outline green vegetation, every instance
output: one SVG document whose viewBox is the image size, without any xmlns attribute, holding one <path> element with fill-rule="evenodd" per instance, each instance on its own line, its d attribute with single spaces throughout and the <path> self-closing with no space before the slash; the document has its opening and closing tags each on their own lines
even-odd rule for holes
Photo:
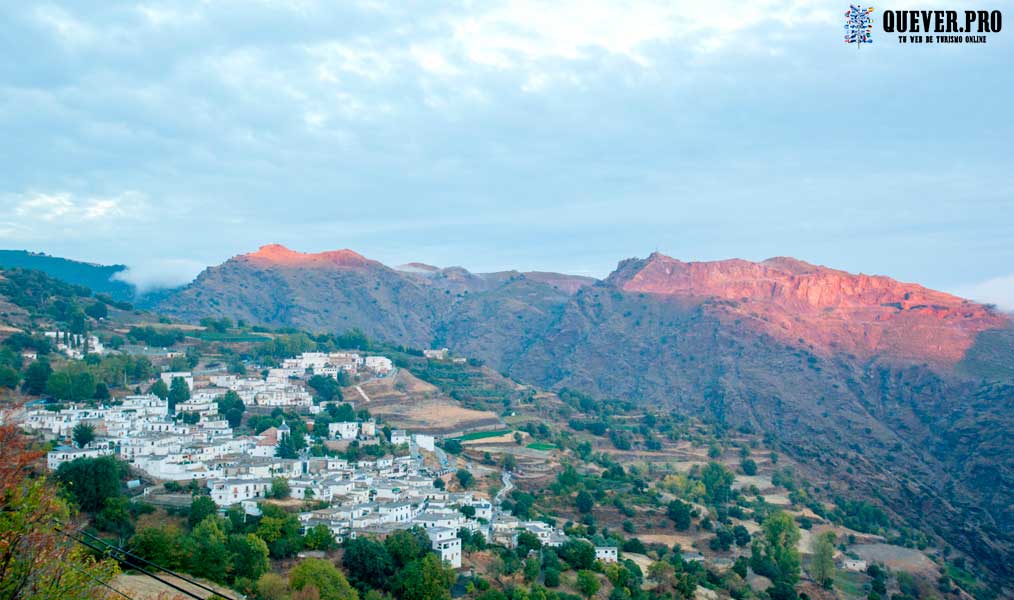
<svg viewBox="0 0 1014 600">
<path fill-rule="evenodd" d="M 259 516 L 246 515 L 235 506 L 222 517 L 202 485 L 166 483 L 166 490 L 193 494 L 188 508 L 170 510 L 157 528 L 138 516 L 155 509 L 128 497 L 121 482 L 128 477 L 126 466 L 113 459 L 91 459 L 65 464 L 55 476 L 97 532 L 165 566 L 210 579 L 257 598 L 449 598 L 452 586 L 467 598 L 573 600 L 579 596 L 618 599 L 691 598 L 698 586 L 738 599 L 793 599 L 802 576 L 826 587 L 863 591 L 865 576 L 850 579 L 833 568 L 834 539 L 816 535 L 813 558 L 804 565 L 796 548 L 800 526 L 808 528 L 817 518 L 791 518 L 771 505 L 751 483 L 771 473 L 772 484 L 784 490 L 793 511 L 806 506 L 829 523 L 880 534 L 915 545 L 928 542 L 917 530 L 894 526 L 880 507 L 868 500 L 835 499 L 831 509 L 827 490 L 806 481 L 808 467 L 791 461 L 793 454 L 773 437 L 759 438 L 748 427 L 733 431 L 721 422 L 700 422 L 670 410 L 651 413 L 633 401 L 596 398 L 565 388 L 557 396 L 520 388 L 480 365 L 425 360 L 418 351 L 371 342 L 359 333 L 311 335 L 291 330 L 259 333 L 245 345 L 229 347 L 249 333 L 247 326 L 212 318 L 203 333 L 168 327 L 133 327 L 126 338 L 146 345 L 186 343 L 188 355 L 156 360 L 160 369 L 189 370 L 198 364 L 251 374 L 299 351 L 359 347 L 392 356 L 400 368 L 410 369 L 468 405 L 508 414 L 511 428 L 473 433 L 439 442 L 450 455 L 519 473 L 501 508 L 521 519 L 543 521 L 561 528 L 571 539 L 557 549 L 544 547 L 537 535 L 521 532 L 514 549 L 495 544 L 466 529 L 459 532 L 467 565 L 475 574 L 458 578 L 438 560 L 424 531 L 397 531 L 381 541 L 362 536 L 339 544 L 327 526 L 301 527 L 287 479 L 275 479 Z M 116 402 L 124 387 L 149 389 L 175 406 L 190 397 L 183 379 L 151 382 L 157 371 L 148 360 L 117 356 L 71 361 L 55 356 L 27 363 L 18 350 L 49 344 L 29 333 L 9 337 L 0 348 L 0 387 L 50 394 L 57 401 Z M 279 445 L 278 456 L 292 458 L 305 448 L 314 456 L 339 456 L 352 460 L 406 453 L 383 437 L 377 445 L 354 441 L 338 452 L 324 443 L 329 423 L 369 418 L 369 413 L 341 401 L 341 381 L 313 376 L 308 382 L 317 403 L 327 402 L 324 410 L 311 416 L 294 412 L 249 410 L 233 391 L 217 399 L 220 414 L 244 435 L 286 423 L 292 432 Z M 81 296 L 65 306 L 35 298 L 36 309 L 67 316 L 66 327 L 102 327 L 98 320 L 117 315 L 114 304 Z M 453 461 L 452 476 L 438 479 L 440 485 L 496 494 L 499 474 L 471 472 Z M 622 556 L 617 564 L 596 563 L 593 546 L 609 545 L 649 557 L 645 571 Z M 985 590 L 970 572 L 951 564 L 939 589 Z M 772 580 L 773 588 L 755 593 L 745 582 L 748 568 Z M 675 532 L 694 541 L 693 548 L 651 543 Z M 73 432 L 74 444 L 85 445 L 95 439 L 84 425 Z M 514 442 L 489 442 L 480 450 L 461 443 L 512 435 Z M 894 575 L 903 594 L 925 584 Z M 296 554 L 305 550 L 324 551 L 326 558 L 295 561 Z M 756 475 L 763 470 L 764 476 L 733 489 L 735 474 Z M 890 584 L 875 576 L 869 584 L 876 593 Z M 716 569 L 711 561 L 717 557 L 729 560 L 732 568 Z M 666 456 L 687 452 L 691 458 L 680 457 L 676 466 Z M 325 506 L 308 499 L 299 510 Z M 750 521 L 763 525 L 759 533 L 749 534 Z M 704 563 L 689 554 L 698 550 L 707 556 Z M 475 515 L 474 507 L 460 507 L 463 514 Z M 788 459 L 778 463 L 776 449 Z"/>
<path fill-rule="evenodd" d="M 529 443 L 526 447 L 531 449 L 543 451 L 549 451 L 554 450 L 558 447 L 555 445 L 550 443 L 538 442 L 533 443 Z"/>
<path fill-rule="evenodd" d="M 450 438 L 451 440 L 455 440 L 459 442 L 479 440 L 484 439 L 498 437 L 512 433 L 510 429 L 502 429 L 504 430 L 482 431 L 473 432 L 454 438 Z"/>
</svg>

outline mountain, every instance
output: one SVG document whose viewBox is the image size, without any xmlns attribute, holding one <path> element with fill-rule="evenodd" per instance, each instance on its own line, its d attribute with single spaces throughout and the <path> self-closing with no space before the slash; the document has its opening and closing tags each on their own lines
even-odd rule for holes
<svg viewBox="0 0 1014 600">
<path fill-rule="evenodd" d="M 1014 415 L 1014 333 L 1007 318 L 981 305 L 891 279 L 848 274 L 795 261 L 684 263 L 657 254 L 645 260 L 625 261 L 606 281 L 578 292 L 543 331 L 522 343 L 523 353 L 487 357 L 514 378 L 551 388 L 569 387 L 597 394 L 660 404 L 731 427 L 760 431 L 778 440 L 785 452 L 818 466 L 826 486 L 836 494 L 879 498 L 903 524 L 930 526 L 944 539 L 972 555 L 1001 578 L 1014 576 L 1008 558 L 1014 550 L 1014 510 L 1008 501 L 1014 488 Z M 480 347 L 462 337 L 448 345 Z M 971 369 L 990 376 L 986 381 L 966 375 Z M 1006 357 L 1007 370 L 997 369 L 1000 356 Z M 993 363 L 977 361 L 977 354 L 986 354 Z"/>
<path fill-rule="evenodd" d="M 191 285 L 162 299 L 159 310 L 187 320 L 223 315 L 269 325 L 336 331 L 356 327 L 379 339 L 417 347 L 446 346 L 463 355 L 479 358 L 513 378 L 548 388 L 570 387 L 602 397 L 623 397 L 702 417 L 721 426 L 764 432 L 795 458 L 809 462 L 835 494 L 879 498 L 899 522 L 928 527 L 1001 578 L 1014 577 L 1008 558 L 1014 551 L 1014 510 L 1009 502 L 1014 480 L 1014 330 L 1008 317 L 978 303 L 886 277 L 849 273 L 789 258 L 749 261 L 684 262 L 659 254 L 624 261 L 602 282 L 560 274 L 507 272 L 477 274 L 458 267 L 440 268 L 415 262 L 393 269 L 348 250 L 305 255 L 279 246 L 267 246 L 206 270 Z"/>
<path fill-rule="evenodd" d="M 274 326 L 294 326 L 314 330 L 341 331 L 358 327 L 373 337 L 416 347 L 429 347 L 455 306 L 473 306 L 472 297 L 514 288 L 519 281 L 533 288 L 535 296 L 552 298 L 559 305 L 579 286 L 595 281 L 589 278 L 550 273 L 523 273 L 515 271 L 475 275 L 459 267 L 439 268 L 417 263 L 393 269 L 348 250 L 317 253 L 300 253 L 274 243 L 264 246 L 255 252 L 234 257 L 219 266 L 206 269 L 189 286 L 169 295 L 158 304 L 158 309 L 165 314 L 192 320 L 208 315 L 223 316 Z M 518 299 L 520 309 L 527 301 Z"/>
<path fill-rule="evenodd" d="M 106 294 L 119 301 L 131 301 L 136 293 L 133 286 L 114 277 L 127 269 L 124 265 L 103 265 L 77 261 L 21 250 L 0 250 L 0 267 L 9 268 L 21 268 L 41 271 L 53 277 L 72 284 L 85 286 L 99 294 Z"/>
<path fill-rule="evenodd" d="M 980 332 L 1004 327 L 1008 318 L 979 304 L 914 284 L 901 283 L 887 277 L 853 274 L 782 257 L 756 263 L 740 260 L 688 263 L 655 253 L 646 260 L 627 261 L 610 278 L 610 284 L 626 293 L 642 293 L 701 302 L 711 299 L 725 301 L 710 303 L 712 313 L 724 318 L 748 321 L 750 326 L 784 342 L 803 345 L 824 356 L 842 351 L 866 359 L 881 356 L 888 359 L 952 366 L 962 359 Z"/>
</svg>

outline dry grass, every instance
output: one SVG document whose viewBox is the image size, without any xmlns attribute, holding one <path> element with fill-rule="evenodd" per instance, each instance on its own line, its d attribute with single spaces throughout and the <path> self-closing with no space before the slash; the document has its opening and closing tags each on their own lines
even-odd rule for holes
<svg viewBox="0 0 1014 600">
<path fill-rule="evenodd" d="M 136 600 L 191 600 L 189 597 L 170 587 L 145 575 L 137 574 L 122 573 L 110 582 L 111 586 Z M 162 573 L 160 577 L 182 588 L 190 591 L 201 597 L 210 596 L 209 592 L 179 578 Z M 237 598 L 239 594 L 222 586 L 202 580 L 194 579 L 215 590 L 224 597 Z"/>
</svg>

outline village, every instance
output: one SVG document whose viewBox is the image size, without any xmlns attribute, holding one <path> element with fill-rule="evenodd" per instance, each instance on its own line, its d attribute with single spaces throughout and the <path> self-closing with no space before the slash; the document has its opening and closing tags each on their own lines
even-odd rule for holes
<svg viewBox="0 0 1014 600">
<path fill-rule="evenodd" d="M 569 539 L 561 530 L 541 521 L 524 521 L 499 508 L 501 494 L 494 499 L 479 491 L 447 491 L 441 478 L 454 470 L 432 434 L 381 428 L 373 418 L 352 418 L 327 423 L 327 430 L 314 433 L 338 448 L 350 442 L 365 446 L 386 442 L 395 452 L 382 456 L 369 456 L 354 460 L 332 456 L 312 456 L 304 449 L 294 457 L 282 457 L 280 450 L 292 433 L 285 420 L 256 434 L 237 435 L 219 409 L 218 400 L 231 391 L 254 411 L 284 409 L 317 416 L 339 401 L 315 403 L 306 381 L 315 376 L 338 378 L 341 372 L 371 378 L 390 377 L 396 370 L 391 360 L 382 356 L 364 356 L 356 352 L 308 352 L 282 361 L 281 367 L 264 370 L 261 377 L 217 373 L 201 375 L 183 371 L 161 372 L 159 379 L 166 387 L 186 385 L 188 400 L 174 406 L 153 393 L 136 394 L 100 406 L 70 405 L 55 411 L 41 405 L 27 406 L 21 426 L 59 444 L 46 457 L 51 471 L 74 459 L 117 456 L 153 482 L 140 490 L 150 500 L 167 487 L 198 481 L 221 510 L 238 505 L 248 515 L 260 515 L 259 503 L 271 498 L 280 479 L 285 481 L 288 497 L 315 508 L 298 513 L 304 532 L 323 524 L 339 543 L 364 534 L 382 538 L 396 531 L 420 526 L 429 535 L 433 551 L 452 568 L 462 567 L 462 530 L 481 535 L 487 541 L 513 549 L 522 531 L 534 534 L 545 547 L 559 546 Z M 95 438 L 78 447 L 67 442 L 81 424 L 93 429 Z M 617 547 L 596 547 L 596 557 L 605 562 L 618 561 Z M 510 471 L 499 472 L 506 491 L 512 487 Z M 131 484 L 142 487 L 140 479 Z"/>
</svg>

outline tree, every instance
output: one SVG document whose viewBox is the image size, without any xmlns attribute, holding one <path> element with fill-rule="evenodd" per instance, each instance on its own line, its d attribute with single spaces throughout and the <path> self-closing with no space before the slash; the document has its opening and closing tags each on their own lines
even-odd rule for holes
<svg viewBox="0 0 1014 600">
<path fill-rule="evenodd" d="M 517 554 L 520 558 L 524 558 L 532 551 L 538 551 L 542 548 L 542 543 L 538 536 L 528 531 L 522 531 L 518 533 L 516 546 Z"/>
<path fill-rule="evenodd" d="M 688 529 L 691 524 L 691 506 L 687 503 L 679 499 L 675 499 L 668 504 L 667 509 L 667 515 L 674 523 L 675 528 L 682 531 Z"/>
<path fill-rule="evenodd" d="M 342 563 L 356 587 L 364 591 L 372 588 L 381 589 L 385 587 L 389 576 L 394 572 L 393 560 L 384 545 L 369 537 L 359 537 L 346 543 Z"/>
<path fill-rule="evenodd" d="M 523 577 L 526 582 L 530 583 L 536 580 L 541 570 L 541 564 L 538 556 L 531 556 L 525 559 L 523 570 Z"/>
<path fill-rule="evenodd" d="M 262 575 L 257 581 L 256 585 L 257 597 L 262 600 L 289 600 L 289 586 L 285 579 L 278 574 L 267 572 Z"/>
<path fill-rule="evenodd" d="M 817 535 L 813 543 L 813 557 L 811 565 L 811 574 L 814 580 L 820 585 L 827 589 L 831 588 L 835 576 L 834 549 L 835 535 L 831 530 Z"/>
<path fill-rule="evenodd" d="M 353 349 L 366 350 L 369 346 L 369 340 L 363 331 L 357 328 L 353 328 L 345 331 L 345 332 L 335 337 L 335 342 L 338 347 L 344 349 Z"/>
<path fill-rule="evenodd" d="M 246 407 L 241 397 L 234 390 L 229 390 L 222 396 L 217 398 L 216 402 L 219 412 L 228 422 L 230 427 L 234 428 L 239 426 L 242 420 L 242 417 Z"/>
<path fill-rule="evenodd" d="M 317 590 L 320 600 L 358 600 L 359 594 L 349 583 L 343 574 L 329 561 L 316 558 L 308 558 L 299 562 L 291 571 L 289 575 L 289 582 L 292 589 L 298 591 L 311 587 Z"/>
<path fill-rule="evenodd" d="M 270 569 L 269 556 L 269 550 L 265 542 L 254 534 L 243 535 L 235 534 L 229 537 L 227 548 L 232 560 L 232 571 L 235 578 L 243 578 L 253 581 L 259 578 Z"/>
<path fill-rule="evenodd" d="M 741 461 L 740 465 L 742 470 L 745 475 L 751 476 L 756 475 L 757 471 L 757 465 L 754 459 L 746 458 Z"/>
<path fill-rule="evenodd" d="M 455 574 L 454 570 L 444 565 L 435 553 L 427 553 L 424 557 L 412 562 L 399 573 L 392 587 L 397 597 L 401 600 L 450 600 L 450 589 L 455 580 Z"/>
<path fill-rule="evenodd" d="M 594 547 L 589 541 L 578 539 L 571 539 L 566 542 L 557 548 L 558 555 L 572 568 L 576 570 L 581 569 L 590 569 L 594 563 L 595 559 L 595 554 Z"/>
<path fill-rule="evenodd" d="M 585 490 L 581 490 L 576 496 L 575 503 L 578 511 L 583 514 L 590 513 L 594 505 L 594 499 L 589 492 Z"/>
<path fill-rule="evenodd" d="M 128 548 L 132 553 L 161 566 L 171 570 L 179 570 L 187 567 L 186 551 L 183 545 L 183 535 L 179 529 L 174 526 L 164 526 L 162 527 L 146 527 L 136 532 L 129 542 Z"/>
<path fill-rule="evenodd" d="M 20 376 L 17 370 L 10 366 L 5 365 L 0 367 L 0 387 L 6 387 L 4 388 L 14 389 L 20 381 Z"/>
<path fill-rule="evenodd" d="M 291 493 L 291 488 L 286 478 L 279 477 L 272 478 L 270 494 L 272 498 L 279 499 L 284 499 L 289 497 Z"/>
<path fill-rule="evenodd" d="M 90 372 L 84 371 L 75 374 L 71 376 L 70 399 L 77 401 L 87 400 L 94 398 L 96 387 L 96 382 L 94 377 Z"/>
<path fill-rule="evenodd" d="M 230 554 L 226 546 L 227 540 L 222 521 L 218 516 L 209 516 L 199 523 L 193 530 L 188 540 L 190 560 L 188 571 L 194 575 L 218 582 L 224 581 L 227 573 L 232 566 Z"/>
<path fill-rule="evenodd" d="M 169 393 L 169 389 L 163 380 L 159 379 L 149 388 L 149 393 L 153 394 L 163 400 L 167 400 Z"/>
<path fill-rule="evenodd" d="M 517 466 L 517 461 L 516 457 L 512 454 L 505 454 L 501 460 L 501 465 L 504 470 L 509 471 L 514 471 Z"/>
<path fill-rule="evenodd" d="M 61 464 L 56 472 L 56 478 L 72 495 L 80 508 L 86 512 L 95 513 L 104 508 L 106 499 L 121 495 L 121 480 L 126 472 L 126 465 L 110 455 L 96 458 L 80 458 Z"/>
<path fill-rule="evenodd" d="M 202 496 L 194 497 L 191 503 L 188 516 L 188 522 L 191 528 L 195 527 L 209 516 L 216 514 L 218 509 L 216 503 L 208 496 Z"/>
<path fill-rule="evenodd" d="M 599 579 L 593 571 L 583 569 L 578 572 L 576 580 L 575 587 L 584 597 L 590 598 L 597 593 L 601 586 Z"/>
<path fill-rule="evenodd" d="M 119 571 L 113 560 L 98 561 L 79 545 L 68 543 L 65 533 L 75 533 L 70 509 L 48 478 L 31 475 L 31 467 L 41 453 L 29 451 L 27 438 L 13 425 L 0 425 L 0 497 L 2 504 L 0 515 L 0 599 L 37 598 L 41 599 L 82 600 L 99 597 L 104 594 L 103 584 L 113 579 Z"/>
<path fill-rule="evenodd" d="M 177 405 L 185 402 L 190 399 L 190 392 L 186 380 L 182 377 L 173 377 L 168 394 L 168 403 L 169 413 L 173 414 Z"/>
<path fill-rule="evenodd" d="M 721 504 L 727 502 L 731 496 L 731 485 L 735 478 L 734 474 L 721 464 L 715 462 L 711 462 L 703 468 L 701 475 L 701 480 L 705 487 L 707 497 L 713 504 Z"/>
<path fill-rule="evenodd" d="M 394 532 L 385 539 L 383 543 L 394 564 L 396 569 L 401 569 L 413 561 L 425 555 L 430 550 L 430 540 L 425 531 L 419 528 L 414 528 L 410 530 L 402 530 Z"/>
<path fill-rule="evenodd" d="M 751 540 L 751 536 L 748 530 L 742 525 L 735 525 L 732 531 L 734 536 L 736 545 L 742 547 L 747 546 Z"/>
<path fill-rule="evenodd" d="M 109 400 L 111 396 L 109 389 L 107 384 L 103 382 L 99 382 L 95 384 L 95 390 L 93 396 L 96 400 Z"/>
<path fill-rule="evenodd" d="M 655 583 L 659 590 L 666 590 L 672 587 L 675 580 L 675 568 L 671 563 L 663 561 L 658 561 L 649 565 L 647 574 L 649 580 Z"/>
<path fill-rule="evenodd" d="M 314 395 L 318 402 L 326 402 L 336 400 L 342 400 L 341 387 L 336 379 L 330 376 L 318 375 L 314 375 L 307 381 L 307 385 L 313 389 L 315 393 Z"/>
<path fill-rule="evenodd" d="M 292 555 L 302 549 L 303 539 L 300 533 L 301 525 L 297 517 L 288 513 L 276 506 L 264 505 L 262 516 L 255 533 L 268 545 L 270 555 L 274 558 L 284 558 Z"/>
<path fill-rule="evenodd" d="M 47 360 L 37 360 L 29 365 L 25 372 L 22 387 L 22 391 L 27 394 L 34 395 L 40 395 L 45 392 L 48 380 L 53 371 Z"/>
<path fill-rule="evenodd" d="M 329 551 L 337 548 L 337 543 L 333 534 L 329 528 L 323 524 L 318 524 L 308 530 L 304 538 L 304 544 L 306 548 L 312 550 Z"/>
<path fill-rule="evenodd" d="M 297 450 L 293 434 L 291 432 L 290 434 L 281 438 L 278 443 L 275 453 L 278 458 L 293 459 L 298 458 L 298 450 Z"/>
<path fill-rule="evenodd" d="M 58 400 L 70 400 L 72 396 L 72 379 L 69 373 L 62 371 L 57 372 L 53 372 L 49 377 L 46 383 L 45 390 L 47 394 Z"/>
<path fill-rule="evenodd" d="M 83 448 L 93 441 L 95 438 L 95 431 L 93 426 L 82 422 L 77 424 L 72 431 L 72 439 L 75 445 L 79 448 Z"/>
<path fill-rule="evenodd" d="M 553 568 L 546 568 L 544 572 L 544 583 L 547 587 L 554 588 L 559 586 L 560 580 L 560 573 L 559 569 Z"/>
<path fill-rule="evenodd" d="M 751 558 L 751 566 L 754 571 L 771 579 L 776 583 L 783 583 L 790 587 L 798 583 L 800 568 L 800 555 L 797 547 L 800 537 L 799 529 L 789 514 L 779 511 L 768 516 L 762 524 L 764 537 L 754 539 Z"/>
<path fill-rule="evenodd" d="M 474 480 L 474 477 L 472 473 L 466 469 L 461 468 L 457 471 L 455 475 L 456 478 L 463 489 L 469 488 Z"/>
<path fill-rule="evenodd" d="M 97 301 L 84 309 L 85 314 L 97 320 L 106 318 L 108 315 L 108 309 L 105 303 L 100 301 Z"/>
<path fill-rule="evenodd" d="M 453 438 L 444 440 L 442 446 L 446 453 L 458 455 L 462 452 L 463 448 L 461 441 Z"/>
<path fill-rule="evenodd" d="M 99 530 L 114 534 L 119 538 L 119 546 L 135 532 L 129 508 L 129 500 L 124 497 L 112 497 L 106 499 L 104 508 L 96 516 L 94 523 Z"/>
</svg>

